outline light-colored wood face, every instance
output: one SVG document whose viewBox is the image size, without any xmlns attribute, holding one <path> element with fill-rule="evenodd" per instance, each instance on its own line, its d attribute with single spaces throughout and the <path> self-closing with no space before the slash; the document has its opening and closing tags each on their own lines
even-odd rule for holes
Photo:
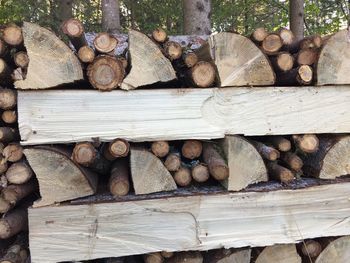
<svg viewBox="0 0 350 263">
<path fill-rule="evenodd" d="M 96 49 L 101 52 L 106 53 L 112 52 L 116 47 L 118 43 L 117 39 L 111 36 L 107 33 L 100 33 L 95 37 L 94 44 Z"/>
<path fill-rule="evenodd" d="M 23 41 L 22 31 L 20 27 L 12 25 L 7 27 L 3 30 L 3 36 L 4 41 L 10 45 L 16 46 L 17 45 L 21 44 Z"/>
</svg>

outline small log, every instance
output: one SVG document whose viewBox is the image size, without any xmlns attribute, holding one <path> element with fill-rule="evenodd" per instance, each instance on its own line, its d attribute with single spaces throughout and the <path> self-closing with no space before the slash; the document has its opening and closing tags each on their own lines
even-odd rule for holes
<svg viewBox="0 0 350 263">
<path fill-rule="evenodd" d="M 182 48 L 180 44 L 174 41 L 169 41 L 165 43 L 164 48 L 165 53 L 168 58 L 173 61 L 174 60 L 179 59 L 182 55 Z"/>
<path fill-rule="evenodd" d="M 67 35 L 70 41 L 74 47 L 77 52 L 82 46 L 88 45 L 87 44 L 85 37 L 83 24 L 77 19 L 71 18 L 65 21 L 64 21 L 61 27 L 63 33 Z"/>
<path fill-rule="evenodd" d="M 156 42 L 161 43 L 163 43 L 167 40 L 168 36 L 167 38 L 167 33 L 165 32 L 166 31 L 160 28 L 158 28 L 156 29 L 152 32 L 152 37 Z"/>
<path fill-rule="evenodd" d="M 17 115 L 16 111 L 11 110 L 7 110 L 2 113 L 1 117 L 4 122 L 4 123 L 9 124 L 13 124 L 17 122 Z"/>
<path fill-rule="evenodd" d="M 213 143 L 204 143 L 203 146 L 203 158 L 204 162 L 208 165 L 209 171 L 213 178 L 219 181 L 226 180 L 229 176 L 229 169 L 224 159 L 219 153 L 219 152 Z"/>
<path fill-rule="evenodd" d="M 198 60 L 198 56 L 193 52 L 189 52 L 183 55 L 183 60 L 185 64 L 188 68 L 191 68 L 197 64 Z"/>
<path fill-rule="evenodd" d="M 35 180 L 30 180 L 29 182 L 22 184 L 18 185 L 14 184 L 10 185 L 3 189 L 2 193 L 2 197 L 5 201 L 9 203 L 11 207 L 14 207 L 18 202 L 32 193 L 38 189 L 38 186 Z M 6 211 L 2 211 L 2 213 L 7 212 L 8 210 Z"/>
<path fill-rule="evenodd" d="M 5 110 L 13 109 L 16 106 L 17 102 L 17 96 L 16 91 L 10 89 L 6 89 L 0 88 L 0 109 Z"/>
<path fill-rule="evenodd" d="M 164 258 L 171 258 L 174 254 L 174 252 L 172 252 L 162 251 L 161 254 L 163 257 Z"/>
<path fill-rule="evenodd" d="M 274 68 L 277 72 L 284 72 L 288 71 L 292 69 L 294 64 L 294 58 L 290 53 L 286 52 L 279 52 L 277 56 L 273 57 L 270 57 L 270 60 Z"/>
<path fill-rule="evenodd" d="M 156 156 L 160 158 L 162 158 L 166 156 L 169 152 L 169 143 L 166 141 L 156 141 L 152 143 L 151 148 L 152 153 Z"/>
<path fill-rule="evenodd" d="M 140 32 L 133 30 L 129 30 L 129 51 L 131 62 L 131 68 L 130 72 L 124 80 L 122 84 L 121 88 L 127 90 L 134 89 L 140 86 L 150 85 L 155 83 L 162 82 L 167 82 L 176 79 L 176 75 L 171 63 L 162 53 L 158 45 L 145 35 Z"/>
<path fill-rule="evenodd" d="M 191 69 L 191 79 L 195 86 L 202 88 L 206 88 L 212 86 L 215 81 L 216 77 L 216 72 L 215 68 L 211 63 L 203 61 L 201 61 L 194 65 Z"/>
<path fill-rule="evenodd" d="M 131 169 L 131 174 L 135 191 L 135 194 L 145 194 L 164 191 L 171 191 L 177 189 L 176 184 L 174 180 L 169 172 L 162 163 L 159 158 L 154 155 L 145 149 L 133 146 L 135 147 L 131 147 L 130 163 Z"/>
<path fill-rule="evenodd" d="M 4 217 L 0 219 L 0 239 L 6 239 L 11 237 L 17 234 L 22 231 L 27 229 L 27 223 L 28 225 L 27 217 L 27 213 L 26 209 L 23 209 L 19 208 L 7 213 L 6 213 Z"/>
<path fill-rule="evenodd" d="M 179 170 L 174 173 L 174 179 L 177 185 L 183 187 L 189 186 L 190 185 L 192 180 L 191 171 L 190 169 L 184 166 L 181 166 Z"/>
<path fill-rule="evenodd" d="M 91 63 L 93 62 L 95 58 L 95 54 L 94 50 L 90 47 L 86 45 L 87 46 L 82 46 L 78 51 L 78 56 L 81 62 L 86 63 Z"/>
<path fill-rule="evenodd" d="M 294 43 L 295 39 L 295 37 L 292 31 L 288 29 L 284 28 L 281 28 L 278 32 L 279 35 L 282 41 L 283 45 L 288 46 L 292 45 Z"/>
<path fill-rule="evenodd" d="M 298 255 L 295 244 L 289 244 L 287 245 L 277 245 L 269 246 L 263 249 L 263 250 L 259 255 L 256 260 L 255 263 L 270 263 L 274 262 L 293 263 L 301 263 L 301 257 Z"/>
<path fill-rule="evenodd" d="M 75 82 L 84 78 L 81 63 L 68 46 L 55 35 L 55 33 L 49 30 L 32 23 L 24 22 L 23 25 L 24 42 L 30 62 L 28 66 L 28 71 L 24 80 L 19 80 L 15 82 L 15 87 L 19 89 L 45 89 L 55 87 L 59 85 Z"/>
<path fill-rule="evenodd" d="M 350 236 L 345 236 L 337 239 L 331 242 L 320 254 L 317 258 L 315 262 L 316 263 L 324 263 L 335 262 L 339 263 L 348 262 L 349 258 Z"/>
<path fill-rule="evenodd" d="M 214 251 L 210 251 L 208 256 L 207 257 L 206 256 L 204 261 L 207 263 L 250 263 L 251 261 L 251 249 L 221 249 Z"/>
<path fill-rule="evenodd" d="M 277 53 L 282 47 L 283 46 L 283 42 L 280 36 L 277 34 L 272 33 L 265 37 L 265 38 L 262 43 L 261 48 L 263 51 L 265 53 L 269 55 L 273 55 Z"/>
<path fill-rule="evenodd" d="M 18 143 L 10 143 L 4 148 L 2 154 L 4 157 L 6 161 L 13 162 L 17 162 L 21 160 L 23 156 L 23 150 L 22 146 Z"/>
<path fill-rule="evenodd" d="M 182 147 L 181 153 L 182 151 L 182 156 L 188 159 L 192 159 L 191 160 L 198 158 L 202 153 L 203 148 L 202 146 L 202 142 L 201 142 L 197 140 L 186 140 Z"/>
<path fill-rule="evenodd" d="M 123 196 L 128 194 L 130 189 L 129 176 L 129 168 L 128 163 L 126 159 L 117 159 L 113 164 L 111 169 L 111 173 L 108 184 L 109 190 L 113 196 Z"/>
<path fill-rule="evenodd" d="M 178 153 L 170 153 L 166 158 L 164 164 L 168 171 L 171 172 L 175 172 L 179 170 L 181 165 L 181 161 L 180 154 Z"/>
<path fill-rule="evenodd" d="M 300 245 L 301 249 L 300 249 L 305 258 L 309 258 L 313 259 L 318 257 L 322 251 L 322 245 L 318 242 L 314 240 L 306 240 L 308 241 L 301 242 Z"/>
<path fill-rule="evenodd" d="M 313 153 L 319 150 L 319 140 L 317 136 L 313 134 L 307 134 L 305 135 L 293 135 L 292 137 L 297 148 L 301 150 L 302 152 L 307 153 Z"/>
<path fill-rule="evenodd" d="M 266 145 L 260 142 L 254 141 L 252 141 L 252 143 L 263 158 L 270 161 L 274 161 L 280 158 L 280 152 L 274 148 Z"/>
<path fill-rule="evenodd" d="M 22 31 L 20 27 L 14 24 L 12 24 L 8 26 L 4 28 L 4 29 L 2 32 L 2 38 L 5 42 L 6 43 L 11 46 L 18 46 L 22 44 L 23 42 L 23 38 Z"/>
<path fill-rule="evenodd" d="M 93 44 L 97 52 L 104 54 L 108 54 L 113 52 L 117 46 L 118 44 L 118 40 L 113 36 L 105 32 L 101 32 L 103 33 L 99 33 L 95 38 L 93 42 Z"/>
<path fill-rule="evenodd" d="M 305 175 L 314 177 L 322 179 L 334 179 L 341 176 L 350 174 L 350 161 L 349 157 L 350 151 L 350 136 L 335 136 L 322 136 L 317 142 L 317 147 L 317 151 L 303 156 L 304 166 L 303 170 Z"/>
<path fill-rule="evenodd" d="M 281 85 L 293 85 L 297 84 L 306 85 L 311 84 L 313 79 L 313 70 L 310 66 L 306 65 L 302 65 L 297 68 L 295 68 L 287 72 L 285 72 L 281 73 L 278 77 L 278 84 Z"/>
<path fill-rule="evenodd" d="M 1 195 L 0 197 L 0 213 L 5 213 L 9 211 L 12 207 L 9 201 L 5 200 Z"/>
<path fill-rule="evenodd" d="M 125 73 L 124 67 L 119 60 L 114 57 L 109 56 L 105 55 L 101 55 L 96 57 L 94 61 L 88 66 L 87 70 L 87 74 L 89 81 L 94 88 L 100 90 L 104 91 L 108 91 L 117 88 L 122 83 Z"/>
<path fill-rule="evenodd" d="M 130 146 L 128 142 L 126 140 L 122 139 L 116 139 L 104 146 L 103 150 L 103 154 L 106 159 L 110 161 L 112 161 L 116 159 L 116 158 L 125 157 L 129 154 Z"/>
<path fill-rule="evenodd" d="M 29 62 L 29 58 L 27 52 L 23 51 L 20 51 L 14 54 L 14 61 L 16 65 L 17 66 L 22 68 L 26 68 L 28 66 Z"/>
<path fill-rule="evenodd" d="M 24 153 L 28 161 L 35 173 L 39 183 L 40 192 L 41 196 L 41 200 L 35 202 L 34 207 L 53 204 L 56 202 L 60 202 L 94 194 L 96 192 L 97 184 L 97 175 L 91 171 L 77 165 L 70 158 L 71 154 L 68 150 L 55 147 L 40 146 L 36 147 L 24 149 Z"/>
<path fill-rule="evenodd" d="M 274 162 L 270 162 L 272 163 L 268 163 L 267 166 L 269 172 L 269 176 L 273 179 L 279 181 L 279 182 L 287 184 L 291 182 L 295 179 L 293 172 L 286 168 Z"/>
<path fill-rule="evenodd" d="M 0 259 L 0 263 L 26 263 L 24 262 L 22 257 L 21 252 L 22 249 L 20 245 L 16 244 L 15 244 L 11 246 L 6 250 L 6 254 Z"/>
<path fill-rule="evenodd" d="M 206 182 L 209 178 L 210 175 L 209 170 L 207 165 L 203 163 L 197 163 L 191 167 L 191 173 L 193 180 L 194 180 L 199 183 L 201 183 Z"/>
<path fill-rule="evenodd" d="M 229 171 L 229 175 L 228 179 L 222 182 L 226 189 L 230 191 L 237 191 L 241 190 L 245 188 L 249 185 L 268 181 L 268 175 L 266 166 L 263 159 L 251 142 L 240 136 L 226 136 L 225 139 L 221 140 L 220 144 L 227 159 L 228 163 Z"/>
<path fill-rule="evenodd" d="M 6 177 L 9 183 L 16 184 L 22 184 L 27 182 L 32 178 L 33 174 L 33 172 L 31 168 L 24 162 L 18 162 L 13 164 L 7 169 L 6 173 Z"/>
<path fill-rule="evenodd" d="M 14 141 L 18 140 L 18 134 L 17 130 L 14 129 L 9 127 L 0 127 L 0 142 L 5 142 L 5 143 Z"/>
<path fill-rule="evenodd" d="M 315 36 L 310 36 L 303 39 L 300 43 L 300 49 L 310 49 L 317 48 L 315 49 L 322 47 L 323 42 L 322 37 L 318 35 L 313 35 Z"/>
<path fill-rule="evenodd" d="M 167 260 L 167 263 L 203 263 L 203 258 L 202 254 L 198 251 L 193 251 L 189 252 L 182 252 L 174 253 L 174 256 Z"/>
<path fill-rule="evenodd" d="M 147 254 L 143 256 L 144 262 L 145 263 L 161 263 L 165 260 L 164 259 L 160 252 L 157 252 L 153 253 Z"/>
<path fill-rule="evenodd" d="M 291 150 L 291 145 L 292 147 L 290 140 L 287 139 L 282 136 L 272 136 L 267 139 L 268 143 L 271 143 L 273 147 L 274 147 L 280 151 L 283 152 L 287 152 Z"/>
<path fill-rule="evenodd" d="M 318 51 L 315 49 L 302 49 L 298 52 L 297 57 L 297 59 L 296 60 L 299 65 L 308 65 L 310 66 L 317 62 L 318 56 Z"/>
<path fill-rule="evenodd" d="M 256 28 L 253 32 L 251 36 L 251 38 L 254 42 L 259 43 L 261 42 L 267 37 L 268 33 L 265 29 L 266 28 L 259 27 L 261 28 Z"/>
<path fill-rule="evenodd" d="M 283 161 L 287 166 L 289 168 L 296 172 L 300 172 L 303 166 L 303 162 L 301 158 L 297 155 L 291 152 L 287 152 L 283 154 L 281 158 Z"/>
<path fill-rule="evenodd" d="M 77 163 L 85 167 L 88 167 L 92 169 L 100 174 L 105 175 L 109 174 L 110 170 L 110 164 L 95 148 L 90 142 L 84 142 L 80 143 L 77 143 L 74 148 L 72 154 L 72 160 Z"/>
</svg>

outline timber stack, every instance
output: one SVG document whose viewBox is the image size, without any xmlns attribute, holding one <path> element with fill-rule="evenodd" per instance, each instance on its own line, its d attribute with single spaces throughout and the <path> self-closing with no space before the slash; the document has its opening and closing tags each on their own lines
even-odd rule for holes
<svg viewBox="0 0 350 263">
<path fill-rule="evenodd" d="M 0 42 L 0 108 L 2 112 L 0 132 L 0 257 L 0 262 L 22 263 L 81 262 L 184 262 L 330 262 L 330 257 L 344 263 L 349 247 L 349 228 L 350 168 L 350 127 L 347 116 L 350 76 L 346 70 L 350 57 L 340 58 L 334 50 L 344 50 L 350 54 L 350 45 L 346 38 L 348 30 L 341 31 L 329 37 L 311 36 L 297 42 L 290 30 L 284 29 L 271 33 L 262 28 L 256 29 L 249 38 L 233 33 L 224 32 L 196 41 L 201 43 L 194 48 L 190 41 L 178 41 L 159 28 L 149 36 L 135 30 L 128 31 L 128 49 L 120 50 L 118 37 L 104 32 L 94 35 L 93 39 L 86 39 L 83 25 L 76 18 L 63 22 L 62 31 L 70 40 L 69 47 L 51 31 L 35 24 L 24 22 L 22 27 L 13 24 L 3 27 Z M 76 247 L 77 242 L 88 246 Z"/>
</svg>

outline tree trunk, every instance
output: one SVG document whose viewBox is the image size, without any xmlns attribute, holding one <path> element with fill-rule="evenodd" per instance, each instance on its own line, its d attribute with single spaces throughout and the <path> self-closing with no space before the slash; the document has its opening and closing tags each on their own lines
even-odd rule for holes
<svg viewBox="0 0 350 263">
<path fill-rule="evenodd" d="M 102 27 L 103 31 L 105 31 L 109 33 L 119 33 L 120 31 L 120 21 L 119 4 L 119 0 L 102 0 Z"/>
<path fill-rule="evenodd" d="M 296 40 L 301 40 L 304 36 L 304 0 L 292 0 L 294 1 L 290 1 L 290 11 L 289 15 L 290 19 L 290 27 L 292 32 L 294 33 Z"/>
<path fill-rule="evenodd" d="M 192 35 L 209 35 L 211 32 L 211 23 L 210 19 L 211 11 L 211 0 L 183 0 L 183 6 L 184 14 L 183 12 L 184 20 L 184 34 Z"/>
<path fill-rule="evenodd" d="M 65 21 L 73 16 L 72 13 L 72 5 L 73 1 L 71 0 L 60 0 L 58 1 L 57 2 L 57 15 L 58 21 L 60 25 Z"/>
</svg>

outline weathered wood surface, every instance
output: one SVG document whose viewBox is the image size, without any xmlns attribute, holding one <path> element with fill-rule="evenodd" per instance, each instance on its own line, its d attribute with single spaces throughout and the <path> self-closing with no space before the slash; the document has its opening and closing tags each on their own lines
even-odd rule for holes
<svg viewBox="0 0 350 263">
<path fill-rule="evenodd" d="M 101 141 L 110 141 L 117 137 L 135 141 L 174 140 L 183 139 L 204 139 L 223 138 L 225 134 L 263 135 L 318 133 L 343 133 L 350 132 L 350 88 L 346 86 L 327 86 L 323 87 L 294 87 L 238 88 L 136 90 L 128 92 L 118 90 L 107 93 L 103 93 L 92 90 L 50 90 L 37 92 L 23 91 L 18 91 L 18 107 L 19 127 L 23 144 L 63 143 L 78 141 L 90 141 L 98 136 Z"/>
<path fill-rule="evenodd" d="M 33 263 L 84 260 L 102 257 L 117 257 L 127 255 L 166 251 L 205 250 L 223 247 L 265 246 L 274 244 L 295 243 L 307 238 L 344 235 L 350 235 L 350 223 L 348 219 L 350 215 L 350 182 L 317 186 L 304 189 L 292 190 L 282 190 L 266 192 L 249 192 L 173 197 L 124 202 L 75 205 L 66 205 L 29 209 L 30 248 Z"/>
</svg>

